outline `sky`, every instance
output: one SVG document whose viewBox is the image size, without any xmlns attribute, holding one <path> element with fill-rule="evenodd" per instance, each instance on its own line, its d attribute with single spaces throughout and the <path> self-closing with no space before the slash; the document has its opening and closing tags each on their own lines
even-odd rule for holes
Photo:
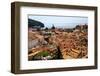
<svg viewBox="0 0 100 76">
<path fill-rule="evenodd" d="M 76 16 L 78 17 L 72 16 L 50 16 L 36 15 L 29 15 L 28 18 L 31 19 L 36 20 L 42 22 L 45 26 L 46 27 L 51 28 L 54 24 L 55 27 L 62 28 L 73 28 L 77 25 L 78 25 L 82 24 L 80 25 L 84 24 L 88 24 L 88 17 L 80 17 Z"/>
</svg>

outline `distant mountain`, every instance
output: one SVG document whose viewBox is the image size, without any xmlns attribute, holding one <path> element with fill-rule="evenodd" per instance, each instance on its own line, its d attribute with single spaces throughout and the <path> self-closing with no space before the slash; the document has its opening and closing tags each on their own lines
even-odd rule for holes
<svg viewBox="0 0 100 76">
<path fill-rule="evenodd" d="M 28 27 L 37 28 L 43 28 L 44 26 L 44 24 L 42 22 L 31 19 L 28 19 Z"/>
</svg>

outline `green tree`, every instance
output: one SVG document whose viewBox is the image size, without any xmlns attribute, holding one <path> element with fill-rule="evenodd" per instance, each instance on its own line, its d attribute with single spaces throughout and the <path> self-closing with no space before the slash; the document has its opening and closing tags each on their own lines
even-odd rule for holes
<svg viewBox="0 0 100 76">
<path fill-rule="evenodd" d="M 53 24 L 51 29 L 55 29 L 55 28 L 54 24 Z"/>
</svg>

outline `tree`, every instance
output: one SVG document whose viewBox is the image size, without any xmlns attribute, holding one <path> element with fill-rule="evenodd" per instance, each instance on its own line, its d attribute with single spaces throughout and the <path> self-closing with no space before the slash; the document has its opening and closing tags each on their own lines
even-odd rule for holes
<svg viewBox="0 0 100 76">
<path fill-rule="evenodd" d="M 47 26 L 45 29 L 46 30 L 48 30 Z"/>
<path fill-rule="evenodd" d="M 78 25 L 76 25 L 76 29 L 80 29 L 80 26 Z"/>
<path fill-rule="evenodd" d="M 88 25 L 86 23 L 83 27 L 84 29 L 88 29 Z"/>
<path fill-rule="evenodd" d="M 55 28 L 54 24 L 53 24 L 51 29 L 55 29 Z"/>
<path fill-rule="evenodd" d="M 42 22 L 31 19 L 28 19 L 28 27 L 37 28 L 43 28 L 44 26 L 44 24 Z"/>
</svg>

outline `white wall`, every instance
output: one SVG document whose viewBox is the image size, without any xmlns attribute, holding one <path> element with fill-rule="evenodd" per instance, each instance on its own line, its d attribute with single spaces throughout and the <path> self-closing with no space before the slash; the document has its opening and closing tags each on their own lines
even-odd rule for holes
<svg viewBox="0 0 100 76">
<path fill-rule="evenodd" d="M 11 48 L 9 47 L 11 47 L 10 43 L 11 45 L 10 41 L 11 42 L 10 38 L 11 34 L 10 35 L 11 31 L 11 25 L 10 20 L 11 22 L 10 7 L 11 9 L 10 4 L 11 2 L 16 1 L 36 2 L 43 3 L 63 4 L 80 5 L 94 6 L 98 6 L 99 8 L 98 23 L 99 25 L 100 23 L 100 6 L 99 6 L 100 4 L 100 0 L 9 0 L 11 1 L 7 0 L 1 0 L 0 5 L 0 76 L 15 76 L 17 75 L 15 75 L 11 73 L 10 72 L 10 63 L 11 57 L 10 59 L 11 55 L 10 57 L 11 53 Z M 56 76 L 54 75 L 59 76 L 92 76 L 96 75 L 94 76 L 99 76 L 100 72 L 99 70 L 100 70 L 100 59 L 99 60 L 99 68 L 98 70 L 88 70 L 74 71 L 58 72 L 46 73 L 30 74 L 22 74 L 17 76 L 22 76 L 24 75 L 27 76 Z M 99 50 L 100 50 L 98 47 L 99 58 L 100 58 L 100 52 Z M 100 33 L 100 30 L 98 29 L 98 33 Z M 100 39 L 100 35 L 99 34 L 98 39 Z M 100 27 L 98 24 L 98 27 L 99 29 Z M 100 41 L 100 40 L 98 40 L 98 44 Z M 100 47 L 100 44 L 99 45 Z"/>
</svg>

